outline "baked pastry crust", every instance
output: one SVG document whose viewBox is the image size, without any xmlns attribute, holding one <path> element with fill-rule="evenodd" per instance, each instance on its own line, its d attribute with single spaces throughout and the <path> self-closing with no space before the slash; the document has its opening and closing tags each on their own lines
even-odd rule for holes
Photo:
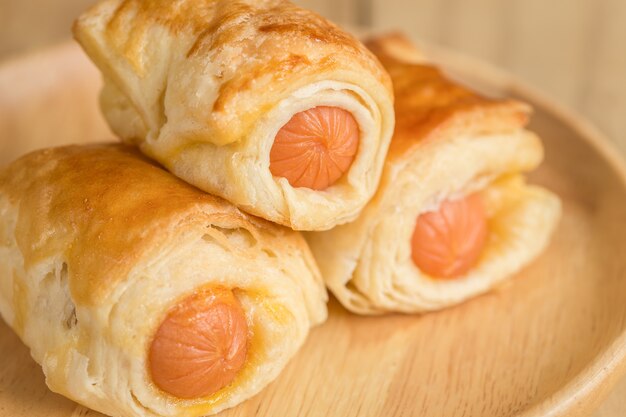
<svg viewBox="0 0 626 417">
<path fill-rule="evenodd" d="M 531 107 L 513 100 L 489 99 L 450 80 L 405 39 L 396 35 L 375 39 L 367 43 L 389 72 L 394 84 L 396 127 L 378 191 L 356 221 L 325 232 L 306 235 L 329 288 L 347 309 L 364 314 L 378 314 L 391 311 L 420 312 L 441 309 L 487 291 L 531 261 L 545 248 L 560 216 L 560 201 L 554 194 L 540 187 L 527 185 L 522 174 L 536 168 L 543 158 L 543 148 L 538 137 L 525 129 Z M 421 271 L 411 260 L 411 236 L 419 215 L 437 208 L 442 201 L 465 196 L 480 191 L 489 217 L 489 238 L 478 263 L 464 276 L 451 280 L 436 279 Z"/>
<path fill-rule="evenodd" d="M 324 230 L 353 219 L 375 191 L 393 129 L 393 100 L 389 77 L 375 57 L 356 39 L 316 14 L 299 8 L 285 0 L 236 1 L 224 0 L 104 0 L 78 18 L 74 28 L 76 38 L 103 73 L 105 82 L 101 103 L 106 118 L 113 130 L 126 142 L 137 144 L 145 154 L 157 160 L 176 175 L 206 191 L 224 198 L 253 214 L 299 230 Z M 336 106 L 350 111 L 358 123 L 361 135 L 356 159 L 342 180 L 323 192 L 291 187 L 286 179 L 273 177 L 269 169 L 269 151 L 277 132 L 294 114 L 318 106 Z"/>
<path fill-rule="evenodd" d="M 274 379 L 304 341 L 310 327 L 326 319 L 326 293 L 319 272 L 303 238 L 298 233 L 248 215 L 223 200 L 207 194 L 179 180 L 129 146 L 109 144 L 48 149 L 24 156 L 0 173 L 0 314 L 31 350 L 33 358 L 42 365 L 50 389 L 109 416 L 197 416 L 215 413 L 249 398 Z M 194 292 L 213 285 L 231 288 L 241 303 L 251 330 L 247 362 L 231 385 L 204 399 L 179 400 L 159 390 L 151 381 L 147 367 L 148 348 L 157 329 L 171 307 Z"/>
</svg>

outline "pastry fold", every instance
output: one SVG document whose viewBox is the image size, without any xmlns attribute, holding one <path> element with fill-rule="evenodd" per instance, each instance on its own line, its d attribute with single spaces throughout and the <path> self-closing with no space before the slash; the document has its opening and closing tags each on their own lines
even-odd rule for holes
<svg viewBox="0 0 626 417">
<path fill-rule="evenodd" d="M 311 327 L 326 319 L 326 294 L 321 277 L 304 239 L 296 232 L 245 214 L 226 202 L 187 185 L 124 144 L 57 148 L 26 155 L 0 173 L 0 314 L 30 349 L 33 358 L 42 366 L 50 389 L 93 409 L 114 416 L 198 416 L 216 413 L 251 397 L 273 380 L 302 344 Z M 185 399 L 164 392 L 153 382 L 147 355 L 158 327 L 182 299 L 202 296 L 204 290 L 213 286 L 232 293 L 245 314 L 247 333 L 245 362 L 230 384 L 208 396 Z M 176 368 L 176 358 L 164 358 Z"/>
<path fill-rule="evenodd" d="M 357 40 L 323 18 L 283 0 L 236 1 L 226 0 L 104 0 L 82 15 L 75 24 L 74 35 L 103 74 L 105 83 L 101 98 L 101 107 L 111 127 L 124 141 L 138 145 L 145 154 L 157 160 L 175 175 L 212 194 L 223 197 L 247 212 L 298 230 L 325 230 L 354 219 L 376 190 L 394 124 L 393 99 L 389 77 L 374 56 Z M 271 175 L 270 152 L 278 131 L 296 114 L 320 106 L 335 107 L 351 112 L 359 128 L 358 150 L 349 168 L 337 182 L 322 191 L 291 185 L 286 178 Z"/>
<path fill-rule="evenodd" d="M 378 191 L 356 221 L 323 233 L 308 233 L 306 237 L 329 288 L 345 307 L 355 312 L 366 314 L 390 312 L 423 312 L 444 308 L 485 292 L 529 263 L 545 248 L 560 216 L 560 199 L 541 187 L 526 184 L 523 174 L 537 167 L 543 158 L 542 144 L 537 136 L 525 129 L 530 111 L 528 106 L 517 101 L 488 99 L 446 78 L 440 70 L 424 62 L 424 57 L 406 40 L 396 35 L 372 40 L 368 45 L 379 58 L 392 77 L 395 95 L 396 127 Z M 419 216 L 437 211 L 445 201 L 453 201 L 479 194 L 487 217 L 487 237 L 479 257 L 470 269 L 459 277 L 444 279 L 430 275 L 418 267 L 412 256 L 412 238 Z"/>
</svg>

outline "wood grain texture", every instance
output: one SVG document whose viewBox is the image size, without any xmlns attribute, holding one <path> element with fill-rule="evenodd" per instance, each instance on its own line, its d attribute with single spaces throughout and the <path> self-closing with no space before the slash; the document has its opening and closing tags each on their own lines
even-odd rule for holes
<svg viewBox="0 0 626 417">
<path fill-rule="evenodd" d="M 552 245 L 540 259 L 499 290 L 447 311 L 420 316 L 361 317 L 349 314 L 332 301 L 329 321 L 313 331 L 305 345 L 278 379 L 260 394 L 220 417 L 266 416 L 435 416 L 458 417 L 515 416 L 588 416 L 626 370 L 626 246 L 622 243 L 626 232 L 626 169 L 597 132 L 575 117 L 569 116 L 534 92 L 472 60 L 434 50 L 440 62 L 471 85 L 493 94 L 517 96 L 530 101 L 537 109 L 532 127 L 544 137 L 548 159 L 532 180 L 546 185 L 560 194 L 564 202 L 564 217 Z M 98 113 L 95 100 L 100 83 L 93 69 L 76 46 L 68 45 L 0 68 L 0 88 L 12 86 L 11 100 L 4 101 L 0 113 L 1 164 L 30 149 L 68 141 L 78 142 L 111 137 Z M 46 390 L 40 367 L 29 358 L 28 351 L 5 325 L 0 323 L 0 417 L 54 417 L 101 416 Z M 58 119 L 67 113 L 83 122 Z"/>
<path fill-rule="evenodd" d="M 401 29 L 420 39 L 425 39 L 480 58 L 504 68 L 536 86 L 593 121 L 626 156 L 626 80 L 626 2 L 622 0 L 370 0 L 297 0 L 300 5 L 311 8 L 340 23 L 355 24 L 372 23 L 378 29 Z M 77 14 L 95 0 L 24 1 L 0 0 L 0 58 L 52 44 L 69 36 L 69 25 Z M 49 106 L 46 98 L 27 103 L 33 114 L 45 110 L 56 117 L 53 127 L 84 124 L 73 132 L 67 131 L 63 141 L 80 141 L 82 128 L 92 129 L 92 135 L 107 135 L 92 108 L 74 107 L 72 113 L 63 111 L 63 106 Z M 29 114 L 25 117 L 0 117 L 0 132 L 11 132 L 10 136 L 0 138 L 0 165 L 15 154 L 45 139 L 47 127 L 43 125 L 31 139 L 22 135 L 23 129 L 33 129 Z M 626 380 L 622 380 L 613 394 L 594 416 L 599 417 L 620 417 L 626 415 Z M 0 84 L 0 114 L 7 114 L 7 103 L 12 102 L 12 82 L 5 78 Z M 93 72 L 92 77 L 78 82 L 98 83 L 98 76 Z M 95 99 L 95 93 L 85 90 L 84 101 Z M 44 88 L 53 90 L 55 81 L 49 78 Z M 71 72 L 76 67 L 60 62 L 61 67 Z M 90 67 L 78 57 L 79 70 Z M 40 64 L 46 66 L 51 64 L 42 56 Z M 60 136 L 49 135 L 50 144 Z M 48 77 L 40 72 L 33 76 Z"/>
</svg>

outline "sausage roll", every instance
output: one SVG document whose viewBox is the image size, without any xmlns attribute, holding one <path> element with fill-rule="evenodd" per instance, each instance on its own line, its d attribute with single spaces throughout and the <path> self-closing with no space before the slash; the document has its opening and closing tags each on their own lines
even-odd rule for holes
<svg viewBox="0 0 626 417">
<path fill-rule="evenodd" d="M 369 44 L 391 75 L 395 93 L 396 128 L 377 193 L 356 221 L 326 232 L 306 234 L 328 286 L 345 307 L 355 312 L 367 314 L 390 312 L 422 312 L 444 308 L 485 292 L 526 265 L 545 248 L 560 216 L 560 200 L 549 191 L 526 183 L 523 174 L 537 167 L 543 156 L 542 144 L 537 136 L 525 129 L 530 111 L 528 106 L 517 101 L 488 99 L 447 79 L 440 70 L 423 62 L 423 58 L 405 41 L 395 36 L 375 40 Z"/>
<path fill-rule="evenodd" d="M 143 152 L 186 181 L 212 194 L 223 197 L 247 212 L 298 230 L 325 230 L 354 219 L 376 190 L 394 125 L 393 99 L 389 77 L 378 61 L 360 42 L 320 16 L 297 7 L 286 0 L 103 0 L 80 17 L 73 28 L 76 38 L 103 73 L 105 84 L 101 97 L 101 107 L 112 129 L 124 141 L 138 145 Z"/>
<path fill-rule="evenodd" d="M 112 416 L 200 416 L 215 413 L 249 398 L 274 379 L 304 341 L 310 327 L 326 319 L 326 294 L 319 272 L 302 237 L 296 232 L 244 214 L 232 205 L 182 182 L 126 145 L 95 145 L 67 147 L 41 151 L 23 157 L 0 173 L 0 314 L 30 349 L 34 359 L 42 365 L 50 389 L 91 408 Z"/>
</svg>

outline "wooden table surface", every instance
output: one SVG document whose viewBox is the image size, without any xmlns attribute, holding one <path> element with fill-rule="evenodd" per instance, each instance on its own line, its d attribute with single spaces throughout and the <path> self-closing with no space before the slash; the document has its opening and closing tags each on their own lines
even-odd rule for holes
<svg viewBox="0 0 626 417">
<path fill-rule="evenodd" d="M 611 139 L 624 156 L 626 156 L 626 55 L 626 0 L 332 0 L 301 0 L 297 2 L 316 10 L 341 24 L 354 25 L 368 25 L 377 30 L 401 30 L 416 38 L 449 47 L 489 62 L 508 71 L 545 92 L 593 122 Z M 32 0 L 26 1 L 0 0 L 0 59 L 22 52 L 54 43 L 69 36 L 69 25 L 77 13 L 94 1 L 88 0 Z M 626 380 L 625 378 L 593 417 L 620 417 L 626 415 Z"/>
</svg>

